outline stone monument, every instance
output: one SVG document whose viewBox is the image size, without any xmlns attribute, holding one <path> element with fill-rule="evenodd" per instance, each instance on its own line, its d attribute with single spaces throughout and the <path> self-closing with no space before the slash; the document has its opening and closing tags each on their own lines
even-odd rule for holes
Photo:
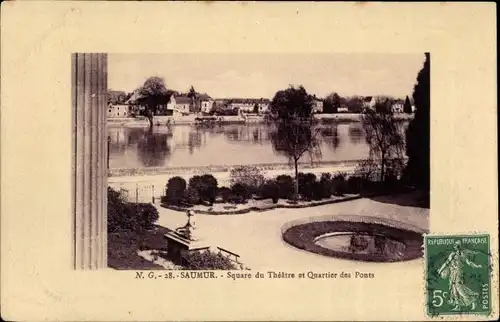
<svg viewBox="0 0 500 322">
<path fill-rule="evenodd" d="M 187 223 L 183 226 L 179 227 L 173 231 L 166 233 L 165 237 L 167 240 L 167 256 L 174 261 L 179 261 L 181 257 L 181 253 L 184 251 L 191 251 L 208 250 L 211 246 L 199 236 L 199 231 L 196 226 L 195 213 L 192 209 L 186 212 L 187 218 Z"/>
</svg>

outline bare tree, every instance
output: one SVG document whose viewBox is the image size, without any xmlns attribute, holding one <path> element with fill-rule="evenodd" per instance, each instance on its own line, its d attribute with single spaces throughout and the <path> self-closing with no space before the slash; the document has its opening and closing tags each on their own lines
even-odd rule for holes
<svg viewBox="0 0 500 322">
<path fill-rule="evenodd" d="M 404 146 L 404 139 L 390 106 L 390 100 L 387 99 L 376 103 L 374 110 L 367 110 L 362 118 L 362 122 L 366 137 L 367 142 L 370 148 L 370 158 L 374 161 L 378 163 L 380 171 L 380 181 L 385 181 L 387 169 L 389 168 L 393 169 L 402 158 Z"/>
</svg>

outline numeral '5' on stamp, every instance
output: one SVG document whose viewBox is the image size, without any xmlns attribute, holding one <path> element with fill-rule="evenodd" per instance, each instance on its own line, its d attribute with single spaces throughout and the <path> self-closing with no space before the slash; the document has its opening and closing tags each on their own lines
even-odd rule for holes
<svg viewBox="0 0 500 322">
<path fill-rule="evenodd" d="M 443 315 L 476 314 L 482 314 L 487 315 L 491 313 L 490 247 L 490 239 L 488 235 L 455 235 L 451 236 L 425 236 L 426 281 L 427 313 L 431 316 Z"/>
</svg>

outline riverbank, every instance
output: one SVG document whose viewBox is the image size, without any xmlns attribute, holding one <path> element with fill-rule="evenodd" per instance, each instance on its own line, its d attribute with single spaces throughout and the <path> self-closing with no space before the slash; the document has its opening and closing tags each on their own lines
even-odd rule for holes
<svg viewBox="0 0 500 322">
<path fill-rule="evenodd" d="M 346 113 L 338 113 L 336 114 L 315 114 L 315 117 L 322 122 L 327 123 L 333 122 L 336 123 L 352 123 L 361 121 L 362 114 Z M 154 126 L 179 125 L 192 125 L 197 124 L 195 115 L 190 115 L 179 117 L 167 116 L 154 116 Z M 127 117 L 125 118 L 108 118 L 107 123 L 108 127 L 148 127 L 150 122 L 144 117 Z M 249 117 L 239 116 L 217 116 L 216 124 L 249 124 L 262 123 L 265 121 L 263 116 L 253 116 Z M 394 119 L 403 121 L 413 119 L 413 114 L 397 113 Z"/>
<path fill-rule="evenodd" d="M 210 168 L 209 167 L 187 168 L 182 171 L 177 171 L 170 169 L 161 169 L 165 173 L 151 173 L 146 175 L 137 173 L 133 175 L 112 176 L 108 178 L 108 185 L 114 189 L 123 191 L 129 201 L 138 202 L 150 202 L 153 200 L 159 200 L 164 193 L 166 185 L 169 179 L 175 176 L 182 177 L 187 183 L 192 176 L 203 174 L 212 174 L 216 179 L 219 187 L 231 187 L 230 172 L 231 167 L 223 168 L 219 167 L 218 171 L 212 171 L 216 167 Z M 312 173 L 319 177 L 324 171 L 331 174 L 342 173 L 349 175 L 354 172 L 357 166 L 359 161 L 354 161 L 338 163 L 333 165 L 316 167 L 307 167 L 301 166 L 298 171 Z M 263 176 L 269 179 L 277 177 L 279 175 L 287 175 L 294 176 L 294 169 L 287 165 L 281 165 L 278 167 L 274 167 L 270 169 L 261 168 L 261 172 Z M 141 169 L 136 170 L 141 172 Z"/>
<path fill-rule="evenodd" d="M 128 168 L 108 169 L 108 178 L 125 177 L 138 177 L 164 175 L 168 176 L 188 174 L 189 175 L 211 173 L 221 173 L 230 172 L 232 168 L 244 166 L 247 165 L 205 165 L 207 166 L 191 167 L 168 167 Z M 350 171 L 359 164 L 362 160 L 345 160 L 343 161 L 320 161 L 312 163 L 302 163 L 299 165 L 300 171 L 308 170 L 329 169 L 333 169 L 337 171 Z M 289 163 L 261 163 L 259 164 L 252 164 L 248 165 L 265 172 L 272 171 L 293 171 Z"/>
</svg>

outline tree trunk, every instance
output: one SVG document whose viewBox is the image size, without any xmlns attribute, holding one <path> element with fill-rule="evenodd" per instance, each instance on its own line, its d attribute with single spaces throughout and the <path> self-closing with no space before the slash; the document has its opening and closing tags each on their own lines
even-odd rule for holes
<svg viewBox="0 0 500 322">
<path fill-rule="evenodd" d="M 295 200 L 297 200 L 299 195 L 299 189 L 298 172 L 298 159 L 294 159 L 295 173 L 295 197 L 294 195 Z"/>
<path fill-rule="evenodd" d="M 385 181 L 385 156 L 386 155 L 382 154 L 381 159 L 381 174 L 380 181 L 383 182 Z"/>
<path fill-rule="evenodd" d="M 149 126 L 151 130 L 153 126 L 153 111 L 152 113 L 151 109 L 147 109 L 146 111 L 146 115 L 148 119 L 149 123 Z"/>
</svg>

